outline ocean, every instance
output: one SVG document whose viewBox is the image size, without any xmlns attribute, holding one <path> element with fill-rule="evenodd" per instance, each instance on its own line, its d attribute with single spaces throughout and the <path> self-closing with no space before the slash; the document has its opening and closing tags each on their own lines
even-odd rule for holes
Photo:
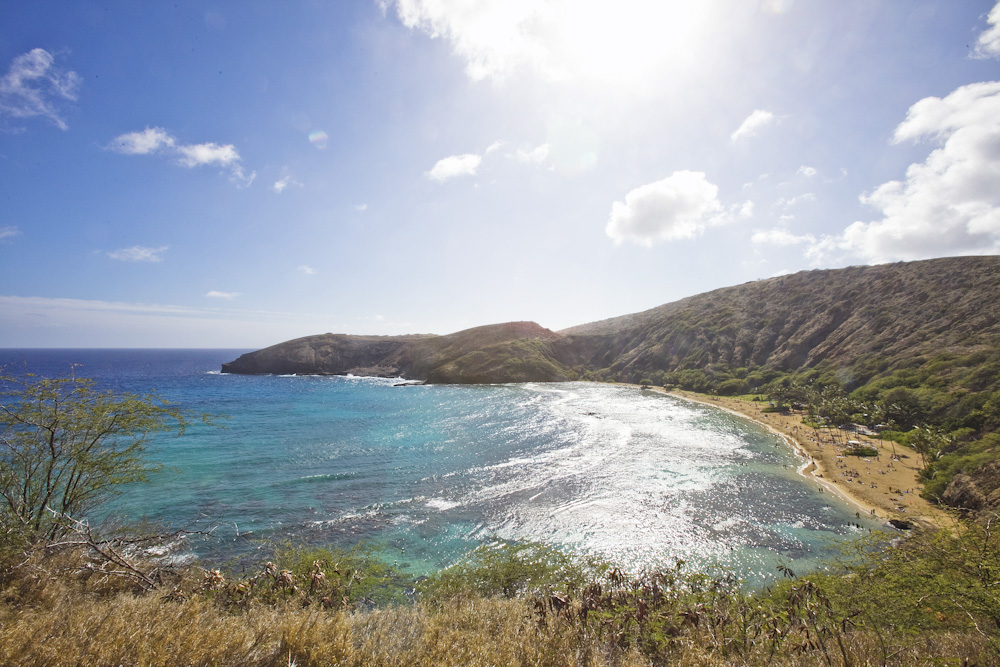
<svg viewBox="0 0 1000 667">
<path fill-rule="evenodd" d="M 159 435 L 149 444 L 148 458 L 164 467 L 147 482 L 129 487 L 105 509 L 115 520 L 152 522 L 170 527 L 212 532 L 177 542 L 177 554 L 215 561 L 249 556 L 279 542 L 348 548 L 362 543 L 376 548 L 381 558 L 419 576 L 453 564 L 472 548 L 494 540 L 533 540 L 579 554 L 600 556 L 631 572 L 671 565 L 681 558 L 693 569 L 726 568 L 756 586 L 778 577 L 778 564 L 799 572 L 817 568 L 844 540 L 880 526 L 797 472 L 803 462 L 784 441 L 761 426 L 717 409 L 626 386 L 586 383 L 467 386 L 394 386 L 398 381 L 378 378 L 299 376 L 240 376 L 220 373 L 220 365 L 247 350 L 207 350 L 0 350 L 0 364 L 7 373 L 89 377 L 105 389 L 143 394 L 153 391 L 185 412 L 216 415 L 216 425 L 194 423 L 182 436 Z"/>
</svg>

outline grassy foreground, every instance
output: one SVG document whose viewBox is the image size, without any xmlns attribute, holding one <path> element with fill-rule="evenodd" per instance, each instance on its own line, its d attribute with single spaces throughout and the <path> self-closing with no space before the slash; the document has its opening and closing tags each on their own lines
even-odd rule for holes
<svg viewBox="0 0 1000 667">
<path fill-rule="evenodd" d="M 798 576 L 788 570 L 780 583 L 759 592 L 744 591 L 733 578 L 689 573 L 683 566 L 635 577 L 597 563 L 581 563 L 540 545 L 492 545 L 480 548 L 461 564 L 423 582 L 414 582 L 362 553 L 285 550 L 273 560 L 237 574 L 194 567 L 178 570 L 142 563 L 157 586 L 150 590 L 73 550 L 42 552 L 6 568 L 0 600 L 0 664 L 41 665 L 556 665 L 980 665 L 1000 663 L 1000 559 L 991 522 L 963 523 L 953 530 L 918 534 L 892 544 L 885 535 L 853 546 L 843 560 L 821 574 Z"/>
</svg>

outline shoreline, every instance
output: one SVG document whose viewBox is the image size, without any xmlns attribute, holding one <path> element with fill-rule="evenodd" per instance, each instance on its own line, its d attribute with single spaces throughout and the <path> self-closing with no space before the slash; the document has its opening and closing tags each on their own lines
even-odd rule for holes
<svg viewBox="0 0 1000 667">
<path fill-rule="evenodd" d="M 919 496 L 923 484 L 918 481 L 918 454 L 898 444 L 883 442 L 864 435 L 833 429 L 814 429 L 803 424 L 799 413 L 762 413 L 763 405 L 735 398 L 704 395 L 680 390 L 668 391 L 662 388 L 650 388 L 661 394 L 723 410 L 749 420 L 765 428 L 788 443 L 806 462 L 797 470 L 804 478 L 816 483 L 826 492 L 834 493 L 871 518 L 903 520 L 932 527 L 942 527 L 950 515 Z M 880 453 L 874 458 L 847 456 L 840 454 L 849 440 L 872 447 Z"/>
</svg>

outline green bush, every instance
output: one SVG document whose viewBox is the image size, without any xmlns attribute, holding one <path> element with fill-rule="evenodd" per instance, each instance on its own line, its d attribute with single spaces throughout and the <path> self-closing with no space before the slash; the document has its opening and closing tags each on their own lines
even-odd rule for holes
<svg viewBox="0 0 1000 667">
<path fill-rule="evenodd" d="M 583 587 L 585 583 L 606 571 L 608 567 L 596 559 L 584 559 L 572 557 L 559 550 L 539 543 L 527 542 L 495 542 L 476 548 L 460 562 L 437 573 L 420 584 L 419 589 L 424 597 L 431 600 L 441 600 L 463 594 L 472 594 L 485 597 L 496 596 L 512 598 L 547 589 L 565 592 Z"/>
</svg>

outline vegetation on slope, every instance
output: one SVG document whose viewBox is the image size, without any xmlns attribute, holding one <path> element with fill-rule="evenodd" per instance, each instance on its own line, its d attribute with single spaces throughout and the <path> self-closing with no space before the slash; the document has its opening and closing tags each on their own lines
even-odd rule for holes
<svg viewBox="0 0 1000 667">
<path fill-rule="evenodd" d="M 143 434 L 184 416 L 156 405 L 154 399 L 93 394 L 85 380 L 39 381 L 11 390 L 20 380 L 7 379 L 2 404 L 0 470 L 6 502 L 0 509 L 0 662 L 6 664 L 191 665 L 676 665 L 927 665 L 992 663 L 1000 659 L 1000 555 L 991 512 L 955 524 L 954 529 L 899 537 L 872 535 L 820 572 L 800 575 L 779 567 L 786 578 L 765 590 L 747 591 L 733 575 L 688 572 L 683 564 L 658 572 L 626 573 L 597 561 L 579 561 L 539 544 L 492 544 L 477 549 L 462 563 L 420 582 L 361 551 L 277 549 L 269 561 L 226 567 L 175 566 L 160 556 L 162 536 L 97 531 L 71 515 L 87 503 L 48 513 L 56 523 L 36 530 L 21 509 L 15 489 L 46 489 L 45 480 L 66 470 L 70 481 L 86 469 L 92 487 L 107 495 L 122 481 L 116 466 L 101 464 L 126 451 L 131 470 L 141 474 Z M 844 401 L 828 390 L 817 407 L 832 418 Z M 773 386 L 790 402 L 801 387 L 787 378 Z M 66 497 L 67 487 L 60 487 L 31 504 L 49 510 L 54 497 Z"/>
<path fill-rule="evenodd" d="M 967 354 L 996 347 L 1000 334 L 1000 257 L 967 257 L 806 272 L 716 290 L 633 315 L 576 327 L 559 332 L 572 336 L 602 336 L 621 349 L 607 366 L 599 367 L 607 379 L 637 382 L 638 376 L 699 369 L 710 381 L 717 374 L 738 376 L 760 370 L 790 372 L 814 368 L 824 363 L 840 372 L 846 384 L 860 385 L 879 375 L 910 365 L 915 358 L 937 353 Z"/>
<path fill-rule="evenodd" d="M 237 572 L 192 567 L 165 571 L 162 587 L 148 592 L 125 579 L 110 576 L 78 550 L 50 549 L 3 571 L 0 599 L 0 661 L 5 664 L 190 665 L 546 665 L 897 665 L 990 664 L 1000 659 L 1000 603 L 995 574 L 999 566 L 996 537 L 989 523 L 964 524 L 949 532 L 916 535 L 889 550 L 877 535 L 824 572 L 800 576 L 786 570 L 784 579 L 766 590 L 745 591 L 734 578 L 687 572 L 682 563 L 667 570 L 633 576 L 595 563 L 581 564 L 540 545 L 486 545 L 470 555 L 466 562 L 422 582 L 410 581 L 379 562 L 327 550 L 283 551 L 272 561 Z M 137 567 L 149 567 L 149 560 L 134 560 Z"/>
<path fill-rule="evenodd" d="M 921 474 L 924 498 L 969 510 L 980 510 L 1000 506 L 1000 384 L 1000 349 L 962 355 L 943 353 L 916 360 L 913 366 L 896 369 L 851 389 L 842 382 L 838 373 L 825 365 L 810 370 L 778 375 L 765 384 L 751 389 L 745 379 L 727 379 L 716 387 L 719 394 L 738 383 L 736 391 L 753 390 L 762 392 L 777 406 L 799 405 L 826 424 L 860 424 L 884 437 L 910 446 L 920 454 L 924 469 Z"/>
</svg>

